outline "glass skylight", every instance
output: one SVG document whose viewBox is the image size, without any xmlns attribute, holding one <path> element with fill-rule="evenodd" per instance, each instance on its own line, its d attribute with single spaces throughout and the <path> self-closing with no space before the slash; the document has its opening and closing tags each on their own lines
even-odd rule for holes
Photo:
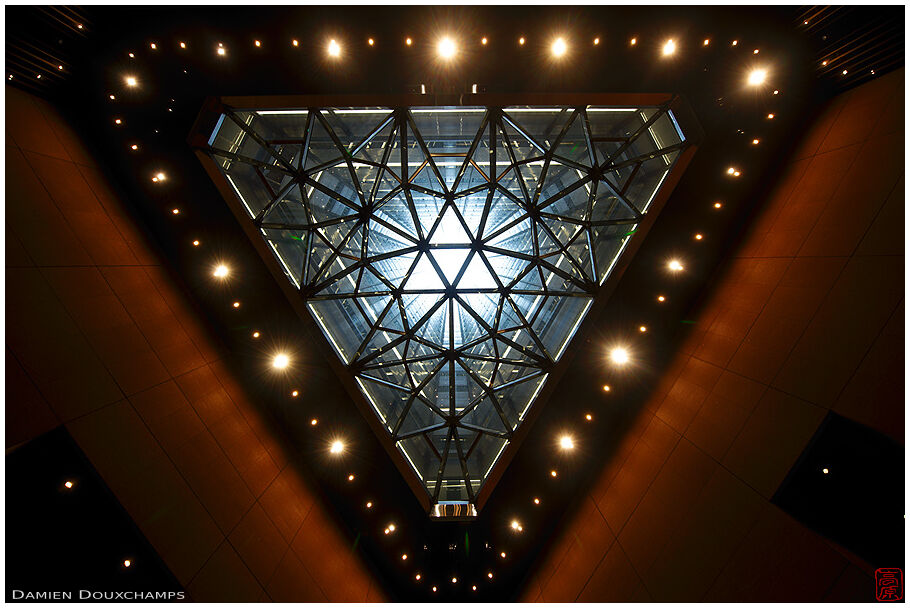
<svg viewBox="0 0 910 608">
<path fill-rule="evenodd" d="M 664 107 L 514 107 L 327 108 L 316 110 L 280 108 L 225 112 L 208 141 L 210 154 L 336 352 L 353 375 L 365 398 L 436 504 L 473 501 L 561 356 L 686 143 L 671 111 Z"/>
</svg>

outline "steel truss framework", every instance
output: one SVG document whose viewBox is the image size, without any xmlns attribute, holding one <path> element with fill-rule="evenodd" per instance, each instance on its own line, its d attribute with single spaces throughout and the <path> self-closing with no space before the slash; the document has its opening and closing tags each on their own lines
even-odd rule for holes
<svg viewBox="0 0 910 608">
<path fill-rule="evenodd" d="M 595 296 L 687 142 L 668 107 L 522 107 L 320 108 L 224 112 L 209 140 L 208 150 L 321 328 L 397 446 L 411 465 L 435 503 L 472 502 L 587 312 Z"/>
</svg>

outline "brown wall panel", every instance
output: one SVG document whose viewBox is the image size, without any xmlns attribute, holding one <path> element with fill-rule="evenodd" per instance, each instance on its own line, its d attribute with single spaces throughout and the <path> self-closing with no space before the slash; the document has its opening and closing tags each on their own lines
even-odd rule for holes
<svg viewBox="0 0 910 608">
<path fill-rule="evenodd" d="M 13 447 L 63 423 L 194 601 L 322 601 L 326 600 L 381 601 L 384 595 L 293 464 L 293 452 L 273 434 L 229 369 L 195 313 L 80 140 L 48 103 L 7 87 L 6 247 L 7 329 L 7 447 Z"/>
<path fill-rule="evenodd" d="M 830 409 L 904 443 L 904 241 L 903 70 L 897 71 L 839 96 L 822 109 L 787 164 L 719 277 L 706 287 L 709 294 L 695 324 L 625 438 L 578 509 L 537 566 L 522 598 L 529 601 L 872 601 L 874 591 L 870 565 L 814 533 L 768 502 Z M 579 542 L 592 536 L 600 538 L 597 548 Z M 610 535 L 590 534 L 606 525 Z"/>
</svg>

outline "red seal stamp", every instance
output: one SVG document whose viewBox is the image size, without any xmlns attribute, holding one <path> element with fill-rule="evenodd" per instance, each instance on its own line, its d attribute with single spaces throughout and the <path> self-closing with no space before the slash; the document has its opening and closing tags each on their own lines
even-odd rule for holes
<svg viewBox="0 0 910 608">
<path fill-rule="evenodd" d="M 880 568 L 875 571 L 875 589 L 877 601 L 901 601 L 903 598 L 903 581 L 902 570 L 899 568 Z"/>
</svg>

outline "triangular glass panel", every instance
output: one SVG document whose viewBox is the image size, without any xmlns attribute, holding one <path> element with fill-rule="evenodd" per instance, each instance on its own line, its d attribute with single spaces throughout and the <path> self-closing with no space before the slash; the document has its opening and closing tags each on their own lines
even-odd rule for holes
<svg viewBox="0 0 910 608">
<path fill-rule="evenodd" d="M 580 112 L 569 106 L 508 106 L 501 108 L 452 107 L 391 109 L 376 107 L 228 111 L 210 136 L 208 152 L 237 211 L 248 216 L 278 262 L 277 276 L 292 283 L 336 354 L 354 376 L 361 397 L 381 423 L 402 462 L 413 470 L 431 501 L 474 502 L 507 446 L 568 345 L 640 222 L 677 165 L 684 142 L 672 112 L 662 107 L 589 107 Z M 480 128 L 488 112 L 492 121 Z"/>
</svg>

